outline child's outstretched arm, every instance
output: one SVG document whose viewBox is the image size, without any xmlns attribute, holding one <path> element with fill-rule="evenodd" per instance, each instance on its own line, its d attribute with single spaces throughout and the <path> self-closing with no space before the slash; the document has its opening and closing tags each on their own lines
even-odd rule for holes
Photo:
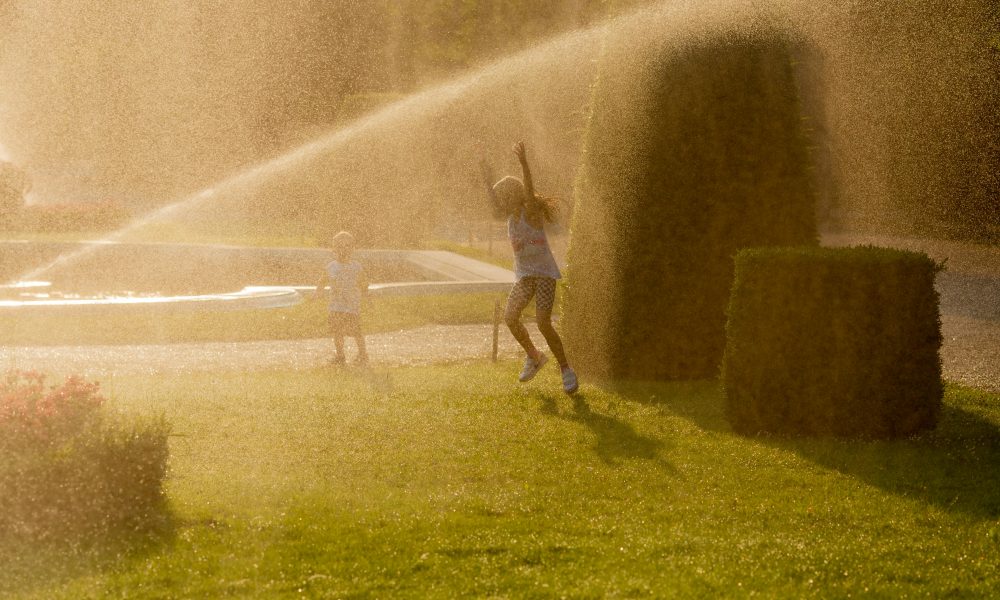
<svg viewBox="0 0 1000 600">
<path fill-rule="evenodd" d="M 366 271 L 362 269 L 359 274 L 358 279 L 358 285 L 360 289 L 363 300 L 368 298 L 368 294 L 370 285 L 370 280 L 368 276 Z"/>
<path fill-rule="evenodd" d="M 317 284 L 313 293 L 309 298 L 309 300 L 314 300 L 320 298 L 322 294 L 329 285 L 329 281 L 328 276 L 324 275 Z"/>
<path fill-rule="evenodd" d="M 513 147 L 513 151 L 521 164 L 523 177 L 523 182 L 527 196 L 527 201 L 534 204 L 535 198 L 535 194 L 533 184 L 533 180 L 527 158 L 525 145 L 523 141 L 518 141 Z"/>
</svg>

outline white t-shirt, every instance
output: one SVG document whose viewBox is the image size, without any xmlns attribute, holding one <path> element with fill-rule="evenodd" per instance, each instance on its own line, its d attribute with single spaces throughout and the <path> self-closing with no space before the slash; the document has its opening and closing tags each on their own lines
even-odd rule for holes
<svg viewBox="0 0 1000 600">
<path fill-rule="evenodd" d="M 338 312 L 360 314 L 361 296 L 360 280 L 363 268 L 360 262 L 354 261 L 344 263 L 333 261 L 327 265 L 326 269 L 329 279 L 330 293 L 329 312 Z"/>
</svg>

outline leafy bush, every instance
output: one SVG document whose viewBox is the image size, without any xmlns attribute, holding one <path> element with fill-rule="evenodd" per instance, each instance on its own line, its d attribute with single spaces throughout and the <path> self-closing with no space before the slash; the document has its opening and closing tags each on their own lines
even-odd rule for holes
<svg viewBox="0 0 1000 600">
<path fill-rule="evenodd" d="M 80 377 L 68 377 L 63 384 L 46 388 L 44 375 L 33 372 L 10 371 L 0 383 L 0 452 L 5 457 L 0 466 L 0 539 L 9 537 L 38 539 L 101 532 L 120 527 L 142 527 L 162 512 L 164 499 L 162 485 L 166 474 L 168 425 L 161 419 L 143 423 L 130 423 L 107 416 L 97 383 L 86 383 Z"/>
<path fill-rule="evenodd" d="M 898 437 L 935 426 L 943 393 L 939 352 L 941 338 L 937 296 L 933 281 L 940 267 L 924 254 L 869 247 L 831 249 L 799 248 L 743 250 L 736 256 L 736 276 L 730 305 L 723 373 L 729 422 L 738 432 L 875 437 Z"/>
<path fill-rule="evenodd" d="M 719 36 L 663 50 L 633 88 L 638 68 L 620 66 L 627 56 L 608 57 L 595 90 L 585 156 L 577 187 L 577 206 L 573 221 L 566 296 L 566 339 L 572 359 L 590 374 L 615 378 L 676 379 L 716 376 L 725 345 L 725 311 L 733 276 L 732 255 L 745 246 L 816 244 L 815 202 L 806 137 L 791 65 L 789 43 L 777 34 Z"/>
</svg>

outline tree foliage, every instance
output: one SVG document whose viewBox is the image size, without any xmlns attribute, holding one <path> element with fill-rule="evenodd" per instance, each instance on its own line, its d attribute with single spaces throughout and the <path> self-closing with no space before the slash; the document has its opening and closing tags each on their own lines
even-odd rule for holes
<svg viewBox="0 0 1000 600">
<path fill-rule="evenodd" d="M 16 220 L 24 205 L 25 195 L 31 186 L 26 173 L 12 163 L 0 161 L 0 228 L 10 227 Z"/>
</svg>

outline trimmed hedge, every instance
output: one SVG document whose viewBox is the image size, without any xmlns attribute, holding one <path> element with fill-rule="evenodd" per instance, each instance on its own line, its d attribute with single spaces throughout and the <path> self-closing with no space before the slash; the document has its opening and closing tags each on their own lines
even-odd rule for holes
<svg viewBox="0 0 1000 600">
<path fill-rule="evenodd" d="M 850 248 L 767 248 L 744 250 L 736 256 L 736 276 L 729 309 L 726 350 L 723 367 L 727 417 L 736 432 L 887 438 L 909 435 L 936 426 L 943 393 L 939 350 L 942 340 L 934 278 L 940 267 L 924 254 L 872 247 Z"/>
<path fill-rule="evenodd" d="M 687 45 L 662 49 L 657 60 L 643 67 L 626 68 L 619 65 L 627 56 L 608 56 L 595 89 L 583 163 L 578 180 L 565 297 L 565 337 L 573 363 L 592 376 L 604 378 L 677 379 L 716 377 L 725 345 L 725 312 L 733 277 L 732 257 L 738 249 L 751 246 L 817 244 L 815 200 L 807 138 L 791 64 L 791 44 L 777 34 L 732 34 L 694 40 Z"/>
</svg>

